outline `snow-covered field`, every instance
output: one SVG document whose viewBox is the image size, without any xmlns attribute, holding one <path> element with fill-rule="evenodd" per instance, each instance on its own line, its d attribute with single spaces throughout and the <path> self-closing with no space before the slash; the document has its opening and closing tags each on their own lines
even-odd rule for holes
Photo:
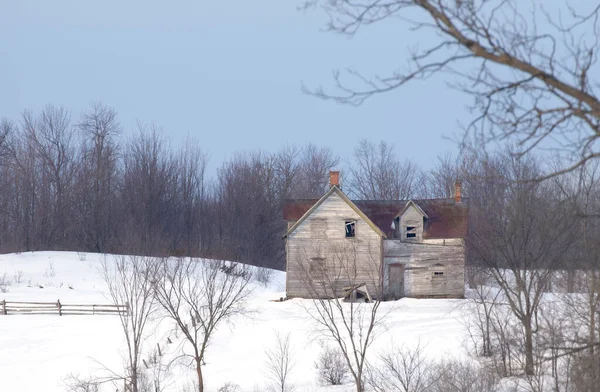
<svg viewBox="0 0 600 392">
<path fill-rule="evenodd" d="M 0 391 L 66 391 L 64 379 L 70 374 L 85 376 L 105 374 L 107 369 L 118 371 L 122 368 L 124 351 L 123 333 L 117 316 L 97 315 L 91 316 L 25 315 L 0 316 Z M 265 350 L 273 346 L 275 331 L 284 335 L 289 333 L 294 353 L 294 366 L 292 376 L 297 391 L 351 391 L 351 385 L 340 387 L 320 387 L 317 382 L 314 364 L 321 349 L 319 341 L 315 337 L 313 325 L 302 304 L 310 304 L 307 300 L 274 301 L 284 296 L 285 273 L 275 272 L 272 281 L 267 288 L 256 282 L 249 306 L 257 311 L 250 318 L 240 319 L 231 324 L 225 324 L 218 330 L 206 356 L 205 383 L 208 391 L 214 391 L 227 382 L 238 384 L 243 392 L 263 391 L 266 380 L 264 372 Z M 0 279 L 4 274 L 11 283 L 7 293 L 0 293 L 0 301 L 60 301 L 65 304 L 78 303 L 110 304 L 99 270 L 102 256 L 111 261 L 112 255 L 87 254 L 84 261 L 76 252 L 37 252 L 0 255 Z M 390 314 L 385 318 L 386 330 L 377 339 L 370 352 L 400 344 L 415 345 L 419 340 L 430 358 L 440 359 L 445 356 L 465 356 L 465 334 L 457 308 L 458 300 L 403 299 L 384 303 L 379 310 Z M 177 341 L 167 345 L 166 322 L 157 318 L 149 328 L 148 347 L 155 348 L 157 342 L 166 355 L 176 355 Z M 193 381 L 193 371 L 178 366 L 171 377 L 172 390 L 179 390 L 187 383 L 185 374 Z"/>
</svg>

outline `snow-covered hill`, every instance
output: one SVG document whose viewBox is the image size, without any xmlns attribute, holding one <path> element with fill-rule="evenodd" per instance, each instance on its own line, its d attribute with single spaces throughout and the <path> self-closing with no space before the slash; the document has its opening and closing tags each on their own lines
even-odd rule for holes
<svg viewBox="0 0 600 392">
<path fill-rule="evenodd" d="M 64 380 L 70 373 L 85 376 L 105 374 L 107 369 L 121 370 L 124 343 L 122 330 L 117 316 L 0 315 L 0 386 L 2 391 L 66 391 Z M 284 293 L 285 274 L 274 270 L 272 282 L 267 287 L 255 282 L 250 306 L 257 311 L 250 317 L 222 327 L 217 332 L 206 357 L 205 380 L 208 391 L 214 391 L 227 382 L 238 384 L 244 392 L 263 391 L 266 379 L 264 372 L 265 349 L 273 346 L 275 332 L 290 334 L 295 364 L 292 375 L 297 391 L 350 391 L 353 387 L 318 387 L 314 364 L 321 348 L 319 342 L 315 337 L 313 325 L 302 304 L 309 301 L 296 299 L 283 302 L 276 302 Z M 0 255 L 0 279 L 4 274 L 11 283 L 6 293 L 0 293 L 0 300 L 15 301 L 55 301 L 59 298 L 62 303 L 110 303 L 99 269 L 102 257 L 110 261 L 113 256 L 64 252 L 36 252 Z M 465 339 L 456 300 L 431 300 L 403 299 L 398 301 L 383 303 L 381 312 L 391 311 L 386 318 L 386 332 L 380 335 L 372 348 L 372 352 L 394 344 L 415 344 L 420 341 L 429 356 L 435 358 L 466 355 L 463 349 Z M 150 328 L 146 356 L 158 343 L 166 355 L 176 355 L 178 342 L 167 343 L 167 330 L 165 320 L 156 319 Z M 173 368 L 171 390 L 181 390 L 181 386 L 193 379 L 192 371 L 181 366 Z"/>
</svg>

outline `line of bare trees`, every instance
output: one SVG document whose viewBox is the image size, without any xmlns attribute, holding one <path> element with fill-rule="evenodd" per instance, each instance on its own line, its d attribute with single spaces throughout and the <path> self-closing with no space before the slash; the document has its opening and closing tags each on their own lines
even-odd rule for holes
<svg viewBox="0 0 600 392">
<path fill-rule="evenodd" d="M 158 127 L 139 123 L 133 136 L 125 139 L 116 111 L 104 105 L 95 103 L 76 120 L 67 109 L 49 105 L 37 114 L 26 110 L 18 121 L 0 120 L 0 252 L 43 250 L 75 250 L 145 255 L 200 255 L 283 268 L 284 249 L 281 237 L 286 227 L 281 214 L 285 198 L 319 198 L 328 188 L 328 171 L 339 167 L 344 162 L 330 149 L 309 144 L 303 147 L 286 146 L 273 153 L 259 151 L 240 153 L 222 163 L 215 176 L 209 176 L 206 170 L 208 158 L 199 139 L 190 135 L 181 148 L 174 149 Z M 433 170 L 425 172 L 415 164 L 396 155 L 393 144 L 385 142 L 376 144 L 363 139 L 349 158 L 344 190 L 357 199 L 396 199 L 420 196 L 451 197 L 454 159 L 445 156 Z"/>
<path fill-rule="evenodd" d="M 519 157 L 509 152 L 502 152 L 482 160 L 474 160 L 469 167 L 469 174 L 464 177 L 469 190 L 470 216 L 469 234 L 466 244 L 469 265 L 466 313 L 466 323 L 473 342 L 474 353 L 482 357 L 499 377 L 511 377 L 527 391 L 592 391 L 597 389 L 600 372 L 598 313 L 598 269 L 600 265 L 600 197 L 600 162 L 590 162 L 571 172 L 538 183 L 527 179 L 544 177 L 540 163 L 532 156 Z"/>
</svg>

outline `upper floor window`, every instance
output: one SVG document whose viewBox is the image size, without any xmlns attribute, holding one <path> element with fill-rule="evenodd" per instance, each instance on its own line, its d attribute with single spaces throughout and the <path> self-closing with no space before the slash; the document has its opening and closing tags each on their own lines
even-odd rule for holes
<svg viewBox="0 0 600 392">
<path fill-rule="evenodd" d="M 408 239 L 412 238 L 416 238 L 417 233 L 416 226 L 406 226 L 406 238 Z"/>
<path fill-rule="evenodd" d="M 353 220 L 348 220 L 346 221 L 345 222 L 345 237 L 347 238 L 351 238 L 355 237 L 356 231 L 356 222 Z"/>
</svg>

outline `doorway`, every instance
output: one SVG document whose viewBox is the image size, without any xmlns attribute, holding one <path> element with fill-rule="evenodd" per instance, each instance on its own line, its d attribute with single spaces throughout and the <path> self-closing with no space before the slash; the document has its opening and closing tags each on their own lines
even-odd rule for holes
<svg viewBox="0 0 600 392">
<path fill-rule="evenodd" d="M 400 264 L 390 264 L 388 268 L 389 278 L 389 293 L 394 299 L 398 299 L 404 297 L 404 265 Z"/>
</svg>

